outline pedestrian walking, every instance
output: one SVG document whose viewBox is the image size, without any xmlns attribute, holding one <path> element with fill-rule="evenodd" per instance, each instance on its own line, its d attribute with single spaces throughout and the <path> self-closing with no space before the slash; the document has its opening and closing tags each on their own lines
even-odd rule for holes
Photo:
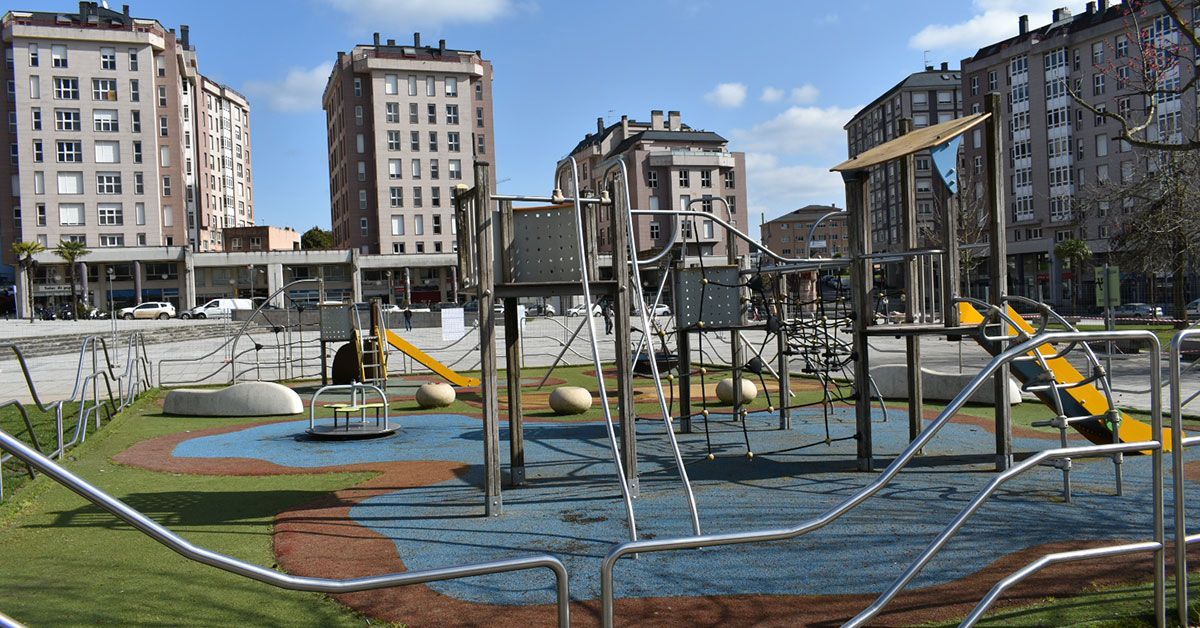
<svg viewBox="0 0 1200 628">
<path fill-rule="evenodd" d="M 404 319 L 405 329 L 407 331 L 412 331 L 412 312 L 409 306 L 406 305 L 403 315 Z"/>
</svg>

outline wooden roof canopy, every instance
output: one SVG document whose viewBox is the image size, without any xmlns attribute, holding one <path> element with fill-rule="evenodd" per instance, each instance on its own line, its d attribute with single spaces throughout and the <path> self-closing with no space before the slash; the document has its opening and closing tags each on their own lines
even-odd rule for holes
<svg viewBox="0 0 1200 628">
<path fill-rule="evenodd" d="M 900 158 L 919 151 L 929 149 L 942 144 L 968 131 L 986 120 L 991 114 L 981 112 L 912 131 L 868 150 L 832 168 L 832 172 L 848 172 L 857 171 Z"/>
</svg>

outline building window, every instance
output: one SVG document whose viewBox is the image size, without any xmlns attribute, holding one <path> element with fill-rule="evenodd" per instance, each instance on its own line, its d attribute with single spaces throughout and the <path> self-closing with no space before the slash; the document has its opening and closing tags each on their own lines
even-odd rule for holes
<svg viewBox="0 0 1200 628">
<path fill-rule="evenodd" d="M 160 136 L 167 137 L 169 133 L 169 122 L 167 116 L 161 116 L 160 119 Z"/>
<path fill-rule="evenodd" d="M 417 124 L 419 121 L 418 104 L 414 102 L 409 104 L 409 124 Z"/>
<path fill-rule="evenodd" d="M 366 173 L 366 162 L 360 160 L 357 164 L 358 176 L 357 175 L 358 181 L 366 181 L 367 178 Z"/>
<path fill-rule="evenodd" d="M 394 74 L 387 74 L 385 77 L 385 95 L 398 95 L 398 76 Z"/>
<path fill-rule="evenodd" d="M 415 151 L 420 151 L 420 136 L 419 131 L 410 131 L 410 150 Z"/>
<path fill-rule="evenodd" d="M 701 187 L 706 188 L 712 188 L 712 170 L 701 170 L 700 175 Z"/>
<path fill-rule="evenodd" d="M 119 125 L 118 112 L 115 110 L 98 110 L 93 110 L 94 130 L 98 132 L 119 132 Z"/>
<path fill-rule="evenodd" d="M 446 105 L 446 124 L 457 125 L 459 122 L 459 109 L 457 104 Z"/>
<path fill-rule="evenodd" d="M 98 205 L 98 224 L 104 226 L 118 226 L 123 225 L 123 212 L 121 204 L 112 204 L 102 203 Z"/>
<path fill-rule="evenodd" d="M 139 68 L 138 53 L 136 49 L 128 49 L 128 69 L 131 71 L 137 71 Z"/>
<path fill-rule="evenodd" d="M 57 68 L 64 68 L 68 67 L 68 57 L 67 46 L 55 44 L 51 46 L 52 58 L 52 67 Z"/>
<path fill-rule="evenodd" d="M 391 218 L 391 236 L 403 236 L 405 232 L 404 217 L 401 215 L 393 215 Z"/>
<path fill-rule="evenodd" d="M 399 123 L 400 121 L 399 103 L 395 102 L 388 102 L 385 106 L 386 109 L 385 118 L 386 123 Z M 361 120 L 361 111 L 358 115 Z"/>
<path fill-rule="evenodd" d="M 419 159 L 410 159 L 411 171 L 411 178 L 416 179 L 421 179 L 421 163 Z"/>
<path fill-rule="evenodd" d="M 388 173 L 390 179 L 398 179 L 402 178 L 402 160 L 398 159 L 388 159 Z"/>
<path fill-rule="evenodd" d="M 484 117 L 483 108 L 476 108 L 476 128 L 484 128 Z"/>
<path fill-rule="evenodd" d="M 401 131 L 387 131 L 387 147 L 389 151 L 397 151 L 401 150 Z"/>
<path fill-rule="evenodd" d="M 79 110 L 55 110 L 55 129 L 58 131 L 81 131 L 81 115 Z"/>
<path fill-rule="evenodd" d="M 413 75 L 408 75 L 408 96 L 417 96 L 418 92 L 417 77 Z"/>
<path fill-rule="evenodd" d="M 430 198 L 432 207 L 441 207 L 441 199 L 440 188 L 434 187 L 430 189 Z M 434 216 L 435 233 L 440 233 L 440 216 Z"/>
<path fill-rule="evenodd" d="M 447 140 L 448 150 L 451 152 L 460 152 L 460 132 L 447 132 Z"/>
<path fill-rule="evenodd" d="M 360 218 L 360 227 L 361 235 L 365 236 L 369 236 L 369 222 L 367 218 Z"/>
<path fill-rule="evenodd" d="M 993 91 L 997 90 L 998 85 L 997 72 L 995 71 L 989 71 L 987 80 L 988 84 L 988 90 Z"/>
<path fill-rule="evenodd" d="M 418 208 L 423 207 L 423 197 L 422 188 L 416 187 L 412 189 L 413 207 Z M 417 216 L 417 234 L 420 235 L 423 233 L 421 217 Z"/>
<path fill-rule="evenodd" d="M 140 111 L 131 111 L 131 126 L 132 132 L 137 133 L 141 133 L 141 122 Z"/>
<path fill-rule="evenodd" d="M 117 79 L 92 79 L 93 101 L 107 101 L 114 102 L 118 100 L 117 93 Z"/>
<path fill-rule="evenodd" d="M 121 179 L 120 173 L 97 173 L 97 194 L 121 194 L 122 190 Z"/>
<path fill-rule="evenodd" d="M 678 185 L 681 187 L 690 187 L 690 171 L 686 170 L 680 170 L 678 173 Z"/>
<path fill-rule="evenodd" d="M 134 172 L 134 180 L 135 184 L 134 193 L 138 195 L 144 194 L 144 176 L 142 172 Z"/>
<path fill-rule="evenodd" d="M 450 180 L 462 180 L 462 173 L 461 160 L 455 159 L 451 159 L 448 166 L 449 176 Z"/>
<path fill-rule="evenodd" d="M 138 80 L 130 80 L 130 102 L 140 102 L 140 85 Z"/>
<path fill-rule="evenodd" d="M 29 93 L 31 99 L 40 99 L 40 77 L 35 75 L 29 77 L 30 85 Z"/>
<path fill-rule="evenodd" d="M 439 172 L 439 160 L 435 159 L 430 159 L 429 163 L 430 179 L 439 179 L 440 170 Z"/>
<path fill-rule="evenodd" d="M 124 246 L 124 239 L 122 234 L 101 234 L 99 237 L 99 247 L 120 247 Z"/>
<path fill-rule="evenodd" d="M 28 63 L 30 67 L 38 67 L 40 62 L 38 45 L 35 43 L 28 44 Z"/>
<path fill-rule="evenodd" d="M 458 81 L 456 77 L 446 77 L 444 80 L 444 90 L 446 96 L 454 97 L 458 96 Z"/>
<path fill-rule="evenodd" d="M 970 84 L 970 94 L 973 96 L 978 95 L 979 91 L 979 77 L 975 76 L 971 77 Z"/>
<path fill-rule="evenodd" d="M 736 196 L 726 196 L 725 199 L 728 211 L 731 215 L 736 213 Z"/>
<path fill-rule="evenodd" d="M 437 124 L 437 106 L 433 103 L 428 103 L 427 106 L 427 122 L 430 124 Z"/>
<path fill-rule="evenodd" d="M 1115 50 L 1115 56 L 1119 59 L 1129 57 L 1129 39 L 1126 35 L 1122 34 L 1116 37 Z"/>
<path fill-rule="evenodd" d="M 425 81 L 426 85 L 426 96 L 431 97 L 436 96 L 436 86 L 435 77 L 431 76 L 427 76 Z"/>
<path fill-rule="evenodd" d="M 481 155 L 486 155 L 486 142 L 484 134 L 476 134 L 476 154 Z"/>
<path fill-rule="evenodd" d="M 117 70 L 117 61 L 115 48 L 102 47 L 100 50 L 101 69 L 106 70 Z"/>
<path fill-rule="evenodd" d="M 135 141 L 132 143 L 133 147 L 133 163 L 138 164 L 142 163 L 143 159 L 142 148 L 142 141 Z M 119 155 L 116 160 L 119 161 Z"/>
<path fill-rule="evenodd" d="M 1093 76 L 1093 95 L 1097 96 L 1105 94 L 1105 75 L 1101 73 L 1098 73 Z"/>
<path fill-rule="evenodd" d="M 736 178 L 735 171 L 732 169 L 725 171 L 724 177 L 725 181 L 723 186 L 728 189 L 732 189 L 736 188 Z"/>
<path fill-rule="evenodd" d="M 359 190 L 359 206 L 360 210 L 364 210 L 368 209 L 368 194 L 366 190 Z"/>
<path fill-rule="evenodd" d="M 56 141 L 57 153 L 57 161 L 61 163 L 81 163 L 83 160 L 82 147 L 82 142 L 78 141 Z"/>
<path fill-rule="evenodd" d="M 403 207 L 403 188 L 399 187 L 390 187 L 390 206 L 397 208 Z"/>
<path fill-rule="evenodd" d="M 475 97 L 476 100 L 483 100 L 483 86 L 481 82 L 476 82 L 474 87 Z"/>
<path fill-rule="evenodd" d="M 69 226 L 77 226 L 85 224 L 84 217 L 84 208 L 83 204 L 73 203 L 65 204 L 59 204 L 60 221 L 60 225 Z"/>
<path fill-rule="evenodd" d="M 657 171 L 651 170 L 647 170 L 647 188 L 658 188 L 658 175 Z"/>
<path fill-rule="evenodd" d="M 436 131 L 429 131 L 429 145 L 428 150 L 435 153 L 438 149 L 438 135 Z"/>
<path fill-rule="evenodd" d="M 54 77 L 54 98 L 60 100 L 79 100 L 79 82 L 78 78 L 70 77 Z"/>
<path fill-rule="evenodd" d="M 164 176 L 162 179 L 162 194 L 164 197 L 168 197 L 172 195 L 171 184 L 171 176 Z"/>
<path fill-rule="evenodd" d="M 353 78 L 353 93 L 355 97 L 360 97 L 363 95 L 362 90 L 362 82 L 361 78 Z"/>
<path fill-rule="evenodd" d="M 45 204 L 38 204 L 35 206 L 36 210 L 36 226 L 43 227 L 47 226 L 47 212 Z"/>
<path fill-rule="evenodd" d="M 364 117 L 363 112 L 363 107 L 360 105 L 356 105 L 354 110 L 355 112 L 355 122 L 356 126 L 362 126 Z"/>
</svg>

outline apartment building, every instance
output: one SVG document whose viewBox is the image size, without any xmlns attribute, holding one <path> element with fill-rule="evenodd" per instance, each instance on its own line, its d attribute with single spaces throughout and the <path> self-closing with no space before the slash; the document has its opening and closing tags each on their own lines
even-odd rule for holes
<svg viewBox="0 0 1200 628">
<path fill-rule="evenodd" d="M 1138 54 L 1136 36 L 1140 30 L 1152 41 L 1178 43 L 1178 28 L 1156 2 L 1139 5 L 1137 27 L 1130 16 L 1131 3 L 1088 2 L 1084 12 L 1075 16 L 1067 9 L 1054 9 L 1049 25 L 1030 30 L 1028 16 L 1018 18 L 1015 36 L 987 46 L 963 62 L 964 109 L 973 112 L 981 110 L 986 93 L 999 92 L 1004 99 L 1006 202 L 1008 211 L 1009 291 L 1062 304 L 1071 302 L 1069 274 L 1054 253 L 1055 243 L 1074 238 L 1085 239 L 1101 264 L 1107 257 L 1112 227 L 1128 209 L 1101 206 L 1083 216 L 1076 205 L 1090 184 L 1110 180 L 1128 182 L 1148 166 L 1147 156 L 1118 139 L 1119 125 L 1103 116 L 1095 116 L 1068 95 L 1068 87 L 1097 108 L 1136 114 L 1145 107 L 1128 75 L 1131 57 Z M 1198 115 L 1195 89 L 1182 94 L 1160 94 L 1156 119 L 1145 132 L 1150 139 L 1179 140 L 1184 129 L 1193 129 Z M 1174 67 L 1164 77 L 1165 84 L 1177 86 L 1191 79 L 1193 70 Z M 1149 300 L 1145 287 L 1122 281 L 1125 300 Z M 1091 276 L 1085 275 L 1078 303 L 1091 303 L 1095 292 Z M 968 142 L 965 151 L 967 162 L 977 164 L 984 158 L 980 145 Z"/>
<path fill-rule="evenodd" d="M 62 240 L 78 240 L 93 249 L 152 246 L 185 246 L 197 251 L 220 250 L 223 226 L 254 224 L 249 149 L 249 106 L 243 97 L 200 74 L 197 55 L 185 24 L 178 33 L 153 19 L 132 17 L 126 4 L 120 13 L 91 2 L 79 2 L 77 13 L 12 10 L 0 18 L 6 59 L 2 72 L 8 90 L 0 108 L 9 123 L 0 131 L 0 141 L 10 146 L 10 159 L 0 166 L 0 197 L 9 207 L 0 216 L 0 237 L 5 261 L 11 263 L 10 242 L 35 240 L 51 248 Z M 227 154 L 201 154 L 218 119 L 201 114 L 234 107 L 241 120 L 240 162 L 227 159 Z M 240 194 L 226 194 L 231 185 Z"/>
<path fill-rule="evenodd" d="M 910 119 L 915 129 L 951 120 L 962 115 L 961 76 L 957 70 L 951 70 L 948 63 L 942 63 L 940 67 L 927 66 L 924 71 L 911 74 L 859 111 L 845 126 L 848 142 L 848 156 L 853 157 L 898 136 L 900 119 Z M 899 165 L 896 161 L 870 168 L 869 197 L 872 251 L 881 252 L 898 250 L 903 244 L 903 200 L 900 194 Z M 945 206 L 948 193 L 935 172 L 929 151 L 921 151 L 915 155 L 915 183 L 919 235 L 935 231 L 935 213 Z"/>
<path fill-rule="evenodd" d="M 224 230 L 225 250 L 230 252 L 251 251 L 297 251 L 301 249 L 301 234 L 290 227 L 281 228 L 263 225 L 242 227 L 229 227 Z"/>
<path fill-rule="evenodd" d="M 349 52 L 339 52 L 322 99 L 327 118 L 332 228 L 335 246 L 375 254 L 422 255 L 456 251 L 453 201 L 459 190 L 474 186 L 474 160 L 490 162 L 493 189 L 496 173 L 492 103 L 492 64 L 477 51 L 447 49 L 445 39 L 436 46 L 423 46 L 418 32 L 410 44 L 397 44 L 395 40 L 381 41 L 377 32 L 372 44 L 357 45 Z"/>
<path fill-rule="evenodd" d="M 714 132 L 695 129 L 683 123 L 680 112 L 653 110 L 649 122 L 641 122 L 622 116 L 619 122 L 606 126 L 603 118 L 597 119 L 596 132 L 585 136 L 568 154 L 578 163 L 581 193 L 585 196 L 599 194 L 603 185 L 602 163 L 614 157 L 623 157 L 628 170 L 631 203 L 635 208 L 653 210 L 703 210 L 746 230 L 746 174 L 744 153 L 728 151 L 726 139 Z M 656 249 L 669 243 L 672 228 L 677 230 L 678 243 L 686 243 L 687 255 L 725 255 L 726 231 L 712 220 L 643 215 L 634 217 L 637 250 Z M 603 214 L 597 240 L 600 251 L 610 253 L 612 246 L 607 219 Z M 572 187 L 566 180 L 570 160 L 559 161 L 560 188 L 568 192 Z"/>
<path fill-rule="evenodd" d="M 833 205 L 807 205 L 778 217 L 761 225 L 761 240 L 764 246 L 776 254 L 788 257 L 822 257 L 829 258 L 846 256 L 849 252 L 847 219 L 844 208 L 840 209 Z"/>
</svg>

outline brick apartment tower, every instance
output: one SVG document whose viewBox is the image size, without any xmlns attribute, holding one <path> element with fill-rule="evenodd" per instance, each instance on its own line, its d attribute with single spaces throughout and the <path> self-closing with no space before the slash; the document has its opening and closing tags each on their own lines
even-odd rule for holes
<svg viewBox="0 0 1200 628">
<path fill-rule="evenodd" d="M 448 49 L 444 39 L 435 46 L 423 46 L 418 32 L 410 45 L 382 42 L 377 32 L 372 44 L 357 45 L 348 53 L 340 51 L 322 98 L 327 120 L 332 226 L 335 246 L 367 253 L 423 254 L 455 252 L 453 201 L 459 186 L 474 186 L 473 161 L 491 162 L 490 178 L 494 189 L 496 177 L 492 101 L 493 68 L 480 52 Z"/>
<path fill-rule="evenodd" d="M 13 263 L 10 248 L 13 241 L 39 241 L 52 249 L 60 240 L 82 240 L 90 248 L 150 246 L 187 246 L 196 251 L 221 250 L 221 228 L 254 224 L 249 132 L 249 105 L 240 94 L 200 74 L 197 55 L 185 24 L 177 34 L 153 19 L 130 17 L 128 4 L 119 13 L 90 2 L 80 2 L 77 13 L 11 10 L 0 19 L 6 62 L 1 71 L 8 91 L 0 106 L 9 123 L 0 128 L 0 141 L 10 147 L 10 159 L 0 165 L 0 196 L 12 210 L 0 212 L 0 243 L 6 263 Z"/>
<path fill-rule="evenodd" d="M 640 122 L 623 115 L 619 122 L 605 126 L 603 118 L 597 120 L 596 132 L 585 136 L 571 151 L 580 168 L 580 185 L 583 195 L 598 195 L 602 184 L 600 164 L 614 155 L 624 156 L 628 169 L 631 201 L 635 209 L 662 210 L 682 209 L 703 210 L 727 220 L 721 201 L 727 204 L 736 228 L 747 231 L 745 153 L 728 151 L 726 139 L 714 132 L 695 129 L 683 123 L 680 112 L 653 110 L 649 122 Z M 687 255 L 723 255 L 726 250 L 726 230 L 708 220 L 692 220 L 696 232 L 681 233 L 678 242 L 687 242 Z M 666 246 L 671 225 L 680 223 L 666 216 L 639 215 L 635 217 L 635 235 L 638 251 Z M 609 252 L 612 246 L 606 219 L 602 219 L 596 242 L 600 251 Z M 570 184 L 565 180 L 558 183 L 565 193 L 570 191 Z M 570 169 L 563 169 L 564 180 Z"/>
</svg>

